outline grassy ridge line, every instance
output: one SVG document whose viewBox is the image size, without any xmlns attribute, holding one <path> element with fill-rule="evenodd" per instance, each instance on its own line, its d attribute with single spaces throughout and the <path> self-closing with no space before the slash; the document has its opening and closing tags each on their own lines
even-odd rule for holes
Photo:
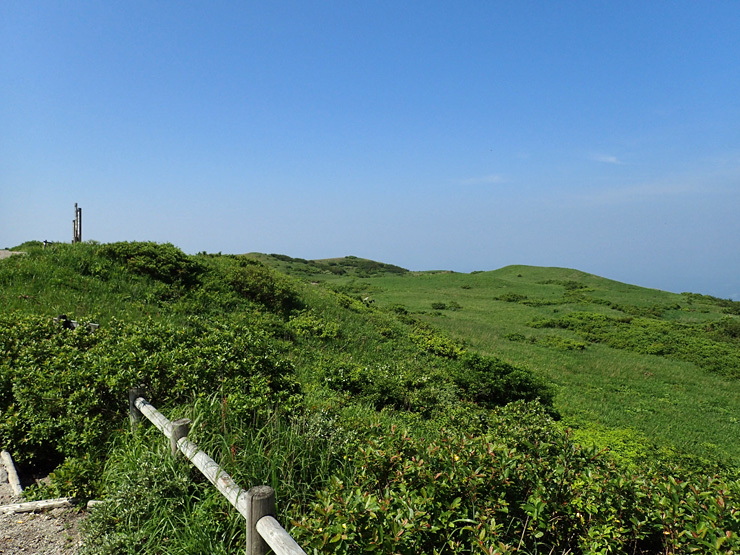
<svg viewBox="0 0 740 555">
<path fill-rule="evenodd" d="M 639 330 L 641 322 L 671 331 L 676 350 L 685 344 L 692 356 L 701 350 L 690 346 L 711 341 L 730 357 L 740 356 L 740 345 L 733 335 L 738 303 L 696 294 L 677 294 L 625 284 L 572 269 L 517 266 L 468 274 L 441 272 L 412 272 L 402 275 L 385 275 L 361 278 L 316 273 L 306 277 L 359 297 L 371 297 L 381 307 L 402 307 L 414 316 L 448 332 L 450 336 L 480 352 L 500 357 L 513 365 L 526 367 L 557 386 L 555 405 L 567 422 L 583 431 L 583 439 L 590 437 L 606 445 L 623 445 L 628 451 L 643 452 L 649 443 L 680 453 L 729 461 L 740 460 L 740 445 L 735 439 L 740 431 L 740 381 L 704 370 L 701 364 L 677 358 L 665 344 L 660 355 L 652 341 L 644 343 L 643 353 L 638 348 L 644 335 L 634 334 L 635 349 L 615 348 L 606 341 L 592 341 L 568 326 L 532 327 L 533 322 L 560 322 L 575 314 L 589 313 L 615 319 L 630 319 L 632 329 Z M 721 341 L 713 341 L 723 324 L 731 330 Z M 611 326 L 613 340 L 629 337 Z M 717 364 L 711 353 L 704 361 Z"/>
</svg>

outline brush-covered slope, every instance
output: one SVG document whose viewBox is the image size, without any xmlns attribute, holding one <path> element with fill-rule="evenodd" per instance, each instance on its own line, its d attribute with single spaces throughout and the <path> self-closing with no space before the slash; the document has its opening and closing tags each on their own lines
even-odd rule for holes
<svg viewBox="0 0 740 555">
<path fill-rule="evenodd" d="M 438 328 L 478 352 L 492 354 L 518 366 L 528 368 L 556 387 L 555 405 L 567 423 L 577 428 L 577 433 L 609 447 L 631 445 L 626 451 L 642 451 L 648 443 L 679 454 L 730 461 L 740 460 L 740 400 L 740 303 L 693 293 L 677 294 L 625 284 L 573 269 L 515 265 L 492 271 L 467 274 L 448 272 L 412 272 L 364 277 L 315 274 L 309 277 L 339 291 L 373 300 L 378 306 L 403 311 Z"/>
<path fill-rule="evenodd" d="M 28 496 L 96 495 L 109 501 L 90 515 L 86 553 L 235 553 L 244 550 L 244 522 L 184 460 L 171 458 L 162 435 L 147 426 L 128 432 L 127 389 L 143 384 L 152 403 L 171 418 L 191 417 L 191 438 L 210 452 L 243 487 L 266 483 L 276 488 L 280 519 L 309 553 L 417 553 L 672 552 L 740 548 L 740 487 L 731 468 L 693 458 L 678 466 L 664 454 L 647 448 L 613 457 L 608 450 L 581 445 L 554 419 L 553 392 L 538 362 L 514 363 L 511 348 L 496 356 L 496 344 L 468 338 L 462 328 L 439 331 L 458 316 L 474 312 L 474 297 L 507 309 L 526 334 L 499 340 L 500 345 L 540 349 L 541 353 L 589 353 L 607 347 L 559 324 L 565 304 L 581 307 L 575 296 L 592 294 L 572 285 L 573 276 L 530 278 L 529 293 L 499 284 L 499 291 L 486 291 L 491 275 L 415 274 L 371 261 L 339 259 L 344 275 L 325 262 L 318 273 L 304 272 L 301 281 L 267 266 L 267 262 L 317 267 L 290 258 L 207 255 L 188 256 L 172 245 L 119 243 L 40 246 L 23 245 L 28 254 L 0 261 L 0 443 L 29 469 L 45 464 L 55 467 L 50 486 L 30 488 Z M 73 329 L 52 319 L 62 313 L 81 325 Z M 501 318 L 479 306 L 481 321 Z M 424 302 L 418 291 L 432 284 L 434 293 Z M 582 342 L 585 348 L 560 349 L 552 336 L 565 345 Z M 596 303 L 604 315 L 622 309 Z M 549 310 L 532 319 L 520 310 Z M 524 268 L 509 281 L 526 280 Z M 318 276 L 338 281 L 329 288 Z M 477 295 L 451 297 L 452 290 Z"/>
<path fill-rule="evenodd" d="M 249 258 L 236 256 L 187 256 L 174 246 L 149 243 L 58 245 L 44 249 L 30 247 L 27 255 L 5 260 L 0 267 L 0 316 L 3 326 L 3 410 L 12 417 L 0 426 L 2 442 L 15 445 L 19 461 L 51 455 L 83 454 L 90 442 L 79 438 L 79 427 L 100 416 L 106 419 L 122 412 L 127 388 L 142 383 L 160 403 L 176 403 L 232 388 L 249 396 L 263 391 L 285 410 L 294 406 L 302 391 L 324 388 L 331 395 L 363 402 L 376 409 L 406 410 L 432 417 L 450 400 L 488 408 L 516 400 L 540 400 L 549 406 L 552 395 L 547 386 L 526 371 L 469 352 L 421 322 L 382 311 L 346 295 L 300 283 Z M 482 391 L 471 383 L 480 366 L 498 371 Z M 96 423 L 90 433 L 95 445 L 107 432 Z M 54 320 L 61 315 L 80 324 L 76 330 Z M 100 326 L 88 330 L 90 321 Z M 55 423 L 44 420 L 61 416 Z"/>
</svg>

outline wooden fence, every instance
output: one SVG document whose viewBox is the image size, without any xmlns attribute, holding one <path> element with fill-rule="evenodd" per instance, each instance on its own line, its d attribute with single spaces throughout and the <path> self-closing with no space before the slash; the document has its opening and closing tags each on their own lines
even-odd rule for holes
<svg viewBox="0 0 740 555">
<path fill-rule="evenodd" d="M 170 439 L 171 452 L 174 456 L 179 451 L 190 460 L 246 520 L 247 546 L 246 551 L 247 555 L 265 555 L 271 547 L 276 555 L 307 555 L 274 517 L 275 511 L 275 492 L 270 486 L 257 486 L 245 491 L 235 484 L 232 478 L 212 459 L 195 444 L 187 439 L 190 421 L 186 419 L 171 421 L 166 418 L 144 399 L 142 388 L 132 388 L 129 394 L 129 407 L 132 426 L 136 426 L 143 415 Z"/>
</svg>

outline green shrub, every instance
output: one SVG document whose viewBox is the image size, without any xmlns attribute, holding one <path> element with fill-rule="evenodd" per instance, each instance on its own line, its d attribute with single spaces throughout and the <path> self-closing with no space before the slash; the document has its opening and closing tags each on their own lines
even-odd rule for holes
<svg viewBox="0 0 740 555">
<path fill-rule="evenodd" d="M 277 403 L 287 411 L 294 409 L 301 398 L 292 365 L 278 354 L 260 334 L 246 326 L 191 318 L 184 327 L 152 322 L 134 323 L 114 322 L 91 333 L 84 325 L 70 331 L 39 317 L 22 318 L 0 315 L 0 410 L 4 417 L 0 422 L 0 445 L 13 445 L 19 462 L 45 460 L 59 462 L 64 458 L 101 464 L 109 436 L 126 420 L 128 388 L 141 383 L 155 404 L 181 402 L 224 388 L 237 393 L 245 412 L 261 411 Z M 85 494 L 78 482 L 69 482 L 70 493 Z M 61 468 L 57 476 L 66 482 L 68 474 Z M 66 486 L 58 481 L 55 486 L 61 493 Z"/>
<path fill-rule="evenodd" d="M 424 351 L 442 357 L 454 359 L 459 357 L 464 351 L 462 347 L 452 340 L 428 328 L 418 326 L 410 336 L 410 339 L 420 348 Z"/>
<path fill-rule="evenodd" d="M 355 312 L 364 312 L 370 309 L 370 305 L 365 303 L 358 299 L 343 293 L 336 293 L 338 302 L 341 307 L 349 309 Z"/>
<path fill-rule="evenodd" d="M 708 331 L 713 332 L 717 338 L 717 339 L 727 341 L 734 341 L 740 339 L 740 318 L 730 316 L 726 316 L 717 322 L 712 324 L 708 325 Z"/>
<path fill-rule="evenodd" d="M 333 390 L 345 392 L 353 394 L 359 394 L 363 392 L 370 382 L 368 374 L 363 366 L 354 363 L 337 361 L 324 365 L 322 369 L 325 383 Z"/>
<path fill-rule="evenodd" d="M 289 319 L 288 328 L 300 335 L 311 335 L 323 339 L 337 339 L 340 335 L 339 325 L 335 322 L 329 322 L 325 321 L 316 314 L 309 311 L 305 311 Z"/>
<path fill-rule="evenodd" d="M 566 351 L 575 350 L 585 350 L 588 345 L 586 342 L 574 340 L 560 336 L 548 335 L 538 340 L 537 342 L 549 348 Z"/>
<path fill-rule="evenodd" d="M 378 363 L 364 366 L 346 361 L 339 361 L 331 363 L 323 364 L 322 369 L 325 384 L 332 389 L 350 395 L 354 401 L 365 403 L 377 410 L 392 409 L 422 413 L 428 415 L 438 409 L 443 410 L 441 406 L 443 402 L 458 402 L 459 396 L 449 392 L 450 381 L 436 375 L 424 374 L 415 369 L 406 368 L 398 365 Z"/>
<path fill-rule="evenodd" d="M 293 534 L 308 552 L 347 554 L 363 553 L 436 554 L 481 553 L 650 553 L 735 552 L 740 546 L 740 484 L 702 476 L 687 482 L 664 469 L 653 469 L 645 474 L 627 473 L 593 449 L 577 446 L 567 432 L 559 431 L 537 405 L 515 403 L 490 414 L 490 433 L 472 436 L 445 429 L 438 438 L 415 435 L 396 428 L 378 430 L 351 460 L 353 467 L 333 477 L 309 508 L 296 507 Z"/>
<path fill-rule="evenodd" d="M 495 299 L 504 302 L 519 303 L 528 300 L 528 296 L 516 293 L 506 293 L 493 298 Z"/>
<path fill-rule="evenodd" d="M 237 293 L 244 297 L 261 304 L 271 310 L 282 313 L 287 313 L 301 306 L 299 295 L 292 282 L 286 277 L 258 262 L 247 259 L 242 259 L 239 266 L 231 271 L 228 281 Z"/>
<path fill-rule="evenodd" d="M 569 329 L 579 334 L 589 342 L 602 343 L 614 348 L 627 350 L 643 354 L 669 357 L 693 363 L 701 368 L 731 377 L 740 377 L 740 355 L 734 345 L 727 343 L 727 337 L 722 341 L 713 340 L 708 334 L 705 325 L 687 324 L 650 318 L 636 318 L 629 316 L 617 318 L 598 313 L 584 312 L 573 312 L 554 319 L 531 322 L 529 326 L 537 328 L 556 328 Z"/>
<path fill-rule="evenodd" d="M 151 242 L 120 242 L 102 245 L 98 249 L 98 255 L 122 264 L 130 271 L 136 274 L 146 275 L 156 280 L 169 284 L 180 284 L 188 286 L 192 286 L 198 283 L 198 278 L 203 269 L 195 260 L 170 243 L 162 244 Z M 88 269 L 87 272 L 94 274 L 94 269 Z"/>
<path fill-rule="evenodd" d="M 517 332 L 513 332 L 505 335 L 505 339 L 515 342 L 523 342 L 527 339 L 525 335 L 521 333 Z"/>
<path fill-rule="evenodd" d="M 527 401 L 539 400 L 545 406 L 552 407 L 554 395 L 553 391 L 530 371 L 515 367 L 498 359 L 474 353 L 465 353 L 459 359 L 453 379 L 463 392 L 467 398 L 484 407 L 491 408 L 504 405 L 510 402 L 522 400 Z"/>
</svg>

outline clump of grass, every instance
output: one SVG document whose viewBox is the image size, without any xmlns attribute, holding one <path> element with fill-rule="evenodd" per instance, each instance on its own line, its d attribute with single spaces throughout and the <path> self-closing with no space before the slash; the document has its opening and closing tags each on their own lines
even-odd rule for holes
<svg viewBox="0 0 740 555">
<path fill-rule="evenodd" d="M 244 546 L 244 519 L 235 511 L 229 510 L 228 502 L 219 495 L 214 495 L 212 486 L 201 478 L 183 457 L 171 458 L 167 442 L 157 429 L 121 437 L 115 442 L 102 478 L 104 502 L 93 509 L 85 523 L 83 531 L 86 539 L 81 553 L 87 555 L 112 555 L 122 553 L 233 553 Z"/>
</svg>

